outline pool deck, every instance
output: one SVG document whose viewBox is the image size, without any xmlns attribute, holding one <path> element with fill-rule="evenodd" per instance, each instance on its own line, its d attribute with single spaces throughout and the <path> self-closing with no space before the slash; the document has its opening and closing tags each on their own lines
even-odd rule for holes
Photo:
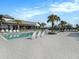
<svg viewBox="0 0 79 59">
<path fill-rule="evenodd" d="M 26 39 L 12 40 L 8 41 L 6 40 L 0 39 L 0 59 L 79 59 L 79 33 L 75 32 L 64 32 L 62 33 L 63 32 L 59 33 L 56 35 L 45 35 L 44 37 L 31 40 L 32 39 Z"/>
</svg>

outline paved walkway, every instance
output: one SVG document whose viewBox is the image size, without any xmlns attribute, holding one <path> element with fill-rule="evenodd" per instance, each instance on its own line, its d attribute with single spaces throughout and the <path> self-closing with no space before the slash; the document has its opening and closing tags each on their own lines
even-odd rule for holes
<svg viewBox="0 0 79 59">
<path fill-rule="evenodd" d="M 16 40 L 6 41 L 1 39 L 0 42 L 0 59 L 79 59 L 79 40 L 78 42 L 79 38 L 79 33 L 74 32 L 70 33 L 72 32 L 62 32 L 64 33 L 59 33 L 56 35 L 47 35 L 42 38 L 37 39 L 33 40 L 21 39 L 23 40 Z"/>
</svg>

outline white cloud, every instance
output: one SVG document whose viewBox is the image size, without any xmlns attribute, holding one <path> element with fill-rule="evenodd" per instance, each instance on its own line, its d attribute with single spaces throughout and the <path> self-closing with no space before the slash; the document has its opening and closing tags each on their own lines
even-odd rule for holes
<svg viewBox="0 0 79 59">
<path fill-rule="evenodd" d="M 24 8 L 16 9 L 13 14 L 13 16 L 16 16 L 17 18 L 24 19 L 32 19 L 32 17 L 42 15 L 47 13 L 51 14 L 52 13 L 56 14 L 64 12 L 67 13 L 77 11 L 79 11 L 79 5 L 78 0 L 74 0 L 74 2 L 69 2 L 55 3 L 51 4 L 51 7 L 50 5 L 46 6 L 48 7 L 44 6 L 39 7 L 39 6 L 32 8 Z"/>
<path fill-rule="evenodd" d="M 24 8 L 17 10 L 19 9 L 15 10 L 15 13 L 14 11 L 13 15 L 19 17 L 17 18 L 26 19 L 30 19 L 35 16 L 41 15 L 49 12 L 47 10 L 43 10 L 43 9 L 39 7 L 35 7 L 33 8 Z"/>
<path fill-rule="evenodd" d="M 73 17 L 74 20 L 78 20 L 79 18 L 79 17 Z"/>
<path fill-rule="evenodd" d="M 77 4 L 79 1 L 79 0 L 74 0 Z"/>
<path fill-rule="evenodd" d="M 50 10 L 52 12 L 70 12 L 79 11 L 79 4 L 75 2 L 64 2 L 60 4 L 52 4 Z"/>
</svg>

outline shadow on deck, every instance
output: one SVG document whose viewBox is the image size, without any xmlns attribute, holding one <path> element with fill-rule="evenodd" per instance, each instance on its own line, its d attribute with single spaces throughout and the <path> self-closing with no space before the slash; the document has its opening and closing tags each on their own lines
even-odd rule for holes
<svg viewBox="0 0 79 59">
<path fill-rule="evenodd" d="M 79 32 L 74 32 L 76 33 L 71 33 L 67 36 L 74 37 L 79 37 Z"/>
</svg>

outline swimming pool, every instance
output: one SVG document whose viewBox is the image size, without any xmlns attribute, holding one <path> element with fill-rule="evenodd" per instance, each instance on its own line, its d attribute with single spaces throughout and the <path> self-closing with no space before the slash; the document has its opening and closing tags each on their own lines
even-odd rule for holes
<svg viewBox="0 0 79 59">
<path fill-rule="evenodd" d="M 25 38 L 31 38 L 33 33 L 33 32 L 29 33 L 6 33 L 2 35 L 3 37 L 4 38 L 8 40 L 12 40 Z"/>
</svg>

